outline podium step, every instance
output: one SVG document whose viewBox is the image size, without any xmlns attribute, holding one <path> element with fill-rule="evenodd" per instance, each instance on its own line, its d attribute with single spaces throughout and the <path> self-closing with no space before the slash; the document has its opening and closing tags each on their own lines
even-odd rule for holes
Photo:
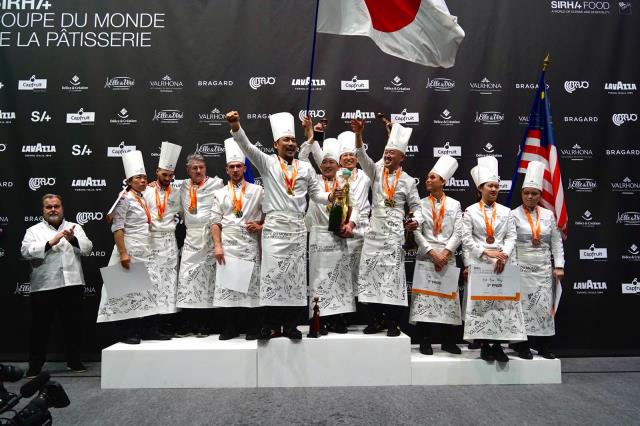
<svg viewBox="0 0 640 426">
<path fill-rule="evenodd" d="M 118 343 L 102 351 L 102 365 L 101 384 L 103 388 L 211 388 L 256 387 L 257 372 L 256 368 L 257 352 L 257 342 L 238 338 L 221 342 L 216 335 L 203 338 L 190 337 L 161 341 L 145 341 L 138 345 L 130 345 Z"/>
<path fill-rule="evenodd" d="M 546 384 L 561 383 L 561 363 L 559 359 L 550 360 L 534 355 L 533 360 L 524 360 L 505 348 L 506 353 L 511 360 L 506 364 L 496 362 L 488 363 L 480 358 L 480 350 L 468 350 L 465 345 L 461 345 L 462 355 L 454 355 L 440 350 L 439 345 L 434 345 L 434 355 L 422 355 L 418 349 L 418 345 L 413 345 L 411 351 L 412 385 L 471 385 L 494 384 Z"/>
<path fill-rule="evenodd" d="M 258 345 L 258 387 L 316 387 L 409 385 L 411 381 L 410 338 L 403 334 L 397 337 L 387 337 L 385 332 L 368 336 L 361 332 L 364 327 L 351 327 L 348 334 L 330 334 L 316 338 L 305 338 L 295 343 L 287 339 L 274 339 Z M 305 337 L 309 327 L 300 327 Z"/>
</svg>

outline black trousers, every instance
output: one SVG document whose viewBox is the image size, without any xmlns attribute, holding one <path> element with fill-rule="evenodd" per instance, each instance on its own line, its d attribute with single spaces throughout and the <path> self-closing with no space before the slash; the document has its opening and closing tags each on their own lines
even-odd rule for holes
<svg viewBox="0 0 640 426">
<path fill-rule="evenodd" d="M 367 303 L 365 306 L 367 307 L 368 319 L 370 325 L 376 322 L 382 321 L 384 315 L 387 324 L 393 323 L 397 325 L 399 324 L 403 313 L 406 308 L 402 306 L 396 305 L 383 304 L 375 303 Z"/>
<path fill-rule="evenodd" d="M 441 336 L 441 340 L 443 344 L 456 344 L 457 342 L 459 326 L 455 325 L 438 323 L 418 322 L 416 324 L 418 335 L 418 340 L 423 341 L 432 342 L 433 337 L 440 333 Z"/>
<path fill-rule="evenodd" d="M 225 308 L 217 308 L 223 311 L 223 324 L 224 330 L 232 330 L 239 331 L 244 330 L 248 333 L 258 333 L 260 326 L 260 311 L 264 308 L 258 307 L 253 308 L 239 307 L 229 307 Z"/>
<path fill-rule="evenodd" d="M 31 315 L 29 362 L 30 367 L 41 368 L 45 361 L 51 325 L 57 314 L 61 319 L 65 344 L 67 363 L 75 363 L 80 362 L 80 353 L 82 342 L 82 305 L 84 286 L 77 285 L 50 290 L 30 292 Z"/>
<path fill-rule="evenodd" d="M 303 315 L 307 308 L 300 306 L 267 306 L 262 308 L 263 310 L 263 319 L 262 321 L 263 327 L 273 330 L 280 330 L 281 327 L 288 328 L 295 328 L 299 323 Z"/>
</svg>

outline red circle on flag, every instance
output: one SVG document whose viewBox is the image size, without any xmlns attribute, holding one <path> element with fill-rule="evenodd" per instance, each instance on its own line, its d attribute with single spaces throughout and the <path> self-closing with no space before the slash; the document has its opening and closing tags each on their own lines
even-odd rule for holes
<svg viewBox="0 0 640 426">
<path fill-rule="evenodd" d="M 413 22 L 420 7 L 421 0 L 364 0 L 371 18 L 374 29 L 383 32 L 394 32 L 399 30 Z"/>
</svg>

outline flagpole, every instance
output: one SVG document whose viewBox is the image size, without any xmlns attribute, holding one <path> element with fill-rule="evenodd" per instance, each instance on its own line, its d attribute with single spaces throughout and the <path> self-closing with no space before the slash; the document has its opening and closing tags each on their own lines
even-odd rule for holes
<svg viewBox="0 0 640 426">
<path fill-rule="evenodd" d="M 512 184 L 505 203 L 506 207 L 510 207 L 510 205 L 517 179 L 518 171 L 523 152 L 524 145 L 526 140 L 529 128 L 531 124 L 531 115 L 530 115 L 527 129 L 524 133 L 520 143 L 519 150 L 517 157 L 516 163 L 512 177 Z M 548 53 L 543 61 L 542 74 L 543 75 L 551 63 L 549 53 Z M 541 89 L 536 90 L 536 97 L 538 92 Z M 544 81 L 544 79 L 539 79 L 539 81 Z"/>
<path fill-rule="evenodd" d="M 311 98 L 312 82 L 314 66 L 315 58 L 316 43 L 317 33 L 317 28 L 319 5 L 320 0 L 316 0 L 316 2 L 313 38 L 310 64 L 309 75 L 309 80 L 307 92 L 306 115 L 309 116 L 310 102 Z"/>
</svg>

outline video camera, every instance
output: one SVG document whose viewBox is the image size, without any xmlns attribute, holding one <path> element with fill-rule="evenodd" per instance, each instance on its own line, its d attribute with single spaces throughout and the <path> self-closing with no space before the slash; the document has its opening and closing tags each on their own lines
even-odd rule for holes
<svg viewBox="0 0 640 426">
<path fill-rule="evenodd" d="M 33 426 L 48 425 L 52 424 L 52 418 L 48 408 L 63 408 L 69 405 L 70 401 L 62 386 L 58 383 L 50 380 L 49 372 L 44 371 L 21 387 L 19 395 L 7 391 L 1 382 L 18 382 L 24 374 L 21 369 L 11 366 L 0 365 L 0 413 L 13 412 L 14 416 L 10 418 L 0 418 L 0 424 Z M 13 409 L 22 398 L 29 398 L 38 393 L 23 409 L 17 412 Z"/>
</svg>

